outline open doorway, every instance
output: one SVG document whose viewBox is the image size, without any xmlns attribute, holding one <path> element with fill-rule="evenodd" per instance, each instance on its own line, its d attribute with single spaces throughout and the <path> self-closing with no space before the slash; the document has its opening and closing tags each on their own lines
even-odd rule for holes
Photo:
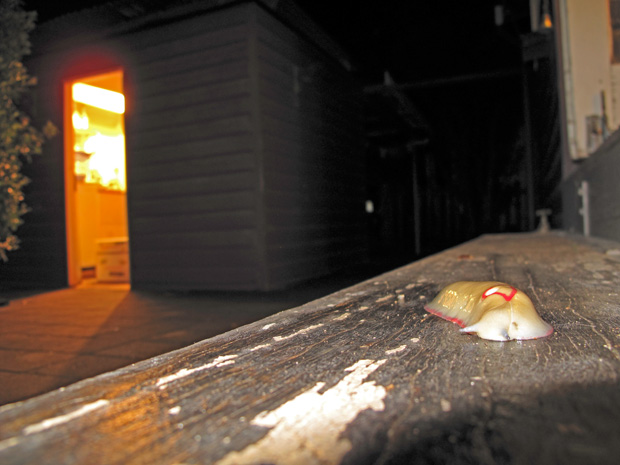
<svg viewBox="0 0 620 465">
<path fill-rule="evenodd" d="M 83 77 L 66 82 L 65 90 L 65 152 L 68 270 L 69 285 L 74 286 L 86 279 L 101 282 L 129 283 L 129 268 L 125 157 L 125 130 L 124 123 L 125 101 L 123 93 L 123 74 L 121 70 Z"/>
</svg>

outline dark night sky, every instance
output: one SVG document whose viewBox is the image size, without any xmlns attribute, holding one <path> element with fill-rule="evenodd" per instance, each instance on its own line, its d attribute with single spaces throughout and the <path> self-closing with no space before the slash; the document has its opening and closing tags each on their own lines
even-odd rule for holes
<svg viewBox="0 0 620 465">
<path fill-rule="evenodd" d="M 342 0 L 331 2 L 327 8 L 325 3 L 314 0 L 298 0 L 297 3 L 353 56 L 355 65 L 367 75 L 380 77 L 384 70 L 389 70 L 396 80 L 402 82 L 449 77 L 463 74 L 482 73 L 514 66 L 518 61 L 518 49 L 509 42 L 516 39 L 514 32 L 515 25 L 520 26 L 527 14 L 527 2 L 516 0 L 450 0 L 441 2 L 401 0 L 365 1 L 353 0 Z M 105 2 L 101 0 L 65 0 L 59 3 L 46 0 L 25 0 L 26 9 L 38 11 L 40 21 Z M 498 3 L 504 3 L 513 14 L 508 16 L 505 26 L 499 30 L 494 23 L 494 5 Z"/>
<path fill-rule="evenodd" d="M 514 64 L 516 49 L 498 29 L 494 23 L 494 1 L 486 0 L 466 1 L 430 2 L 389 0 L 378 2 L 358 2 L 354 1 L 338 2 L 341 7 L 330 14 L 315 1 L 301 1 L 300 3 L 327 31 L 356 56 L 362 65 L 390 70 L 397 80 L 411 80 L 453 76 L 460 74 L 478 73 L 506 67 Z"/>
</svg>

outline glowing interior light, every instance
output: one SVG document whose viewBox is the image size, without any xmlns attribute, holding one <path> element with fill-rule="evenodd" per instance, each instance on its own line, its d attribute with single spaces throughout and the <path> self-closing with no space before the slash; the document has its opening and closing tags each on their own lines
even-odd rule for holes
<svg viewBox="0 0 620 465">
<path fill-rule="evenodd" d="M 86 182 L 95 182 L 109 188 L 124 191 L 126 187 L 125 163 L 124 136 L 120 135 L 112 137 L 103 135 L 99 133 L 88 138 L 84 144 L 84 151 L 92 154 L 87 162 L 87 166 L 81 169 L 86 175 Z"/>
<path fill-rule="evenodd" d="M 72 87 L 72 93 L 74 101 L 82 103 L 119 114 L 123 114 L 125 111 L 125 102 L 124 95 L 120 93 L 82 83 L 75 83 Z"/>
<path fill-rule="evenodd" d="M 76 111 L 74 111 L 72 115 L 72 119 L 73 127 L 80 130 L 85 130 L 89 129 L 89 120 L 88 116 L 84 113 L 85 114 L 81 114 Z"/>
</svg>

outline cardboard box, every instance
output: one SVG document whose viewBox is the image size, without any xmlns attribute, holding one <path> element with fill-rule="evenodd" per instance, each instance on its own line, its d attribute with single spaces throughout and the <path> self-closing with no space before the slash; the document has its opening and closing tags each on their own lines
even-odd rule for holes
<svg viewBox="0 0 620 465">
<path fill-rule="evenodd" d="M 96 277 L 98 282 L 128 283 L 130 280 L 129 254 L 128 238 L 124 237 L 118 238 L 107 238 L 97 240 L 97 248 Z"/>
</svg>

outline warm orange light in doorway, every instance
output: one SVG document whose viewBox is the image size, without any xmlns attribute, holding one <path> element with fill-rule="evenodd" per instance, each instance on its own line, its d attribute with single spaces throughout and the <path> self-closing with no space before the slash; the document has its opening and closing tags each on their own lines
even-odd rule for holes
<svg viewBox="0 0 620 465">
<path fill-rule="evenodd" d="M 129 282 L 128 232 L 127 219 L 125 153 L 125 130 L 124 126 L 125 98 L 123 94 L 123 73 L 121 69 L 104 73 L 81 77 L 65 83 L 65 125 L 67 129 L 65 143 L 66 209 L 68 280 L 70 285 L 76 285 L 84 278 L 94 278 L 100 281 Z M 105 248 L 111 242 L 122 245 L 112 254 Z"/>
<path fill-rule="evenodd" d="M 108 189 L 126 191 L 125 166 L 125 145 L 123 121 L 123 115 L 125 108 L 125 99 L 122 93 L 80 82 L 71 85 L 72 93 L 72 123 L 74 131 L 75 175 L 87 183 L 98 184 Z"/>
<path fill-rule="evenodd" d="M 125 112 L 125 100 L 123 94 L 109 90 L 101 88 L 78 82 L 78 83 L 73 84 L 72 89 L 73 100 L 76 102 L 82 103 L 115 113 L 122 114 Z"/>
</svg>

